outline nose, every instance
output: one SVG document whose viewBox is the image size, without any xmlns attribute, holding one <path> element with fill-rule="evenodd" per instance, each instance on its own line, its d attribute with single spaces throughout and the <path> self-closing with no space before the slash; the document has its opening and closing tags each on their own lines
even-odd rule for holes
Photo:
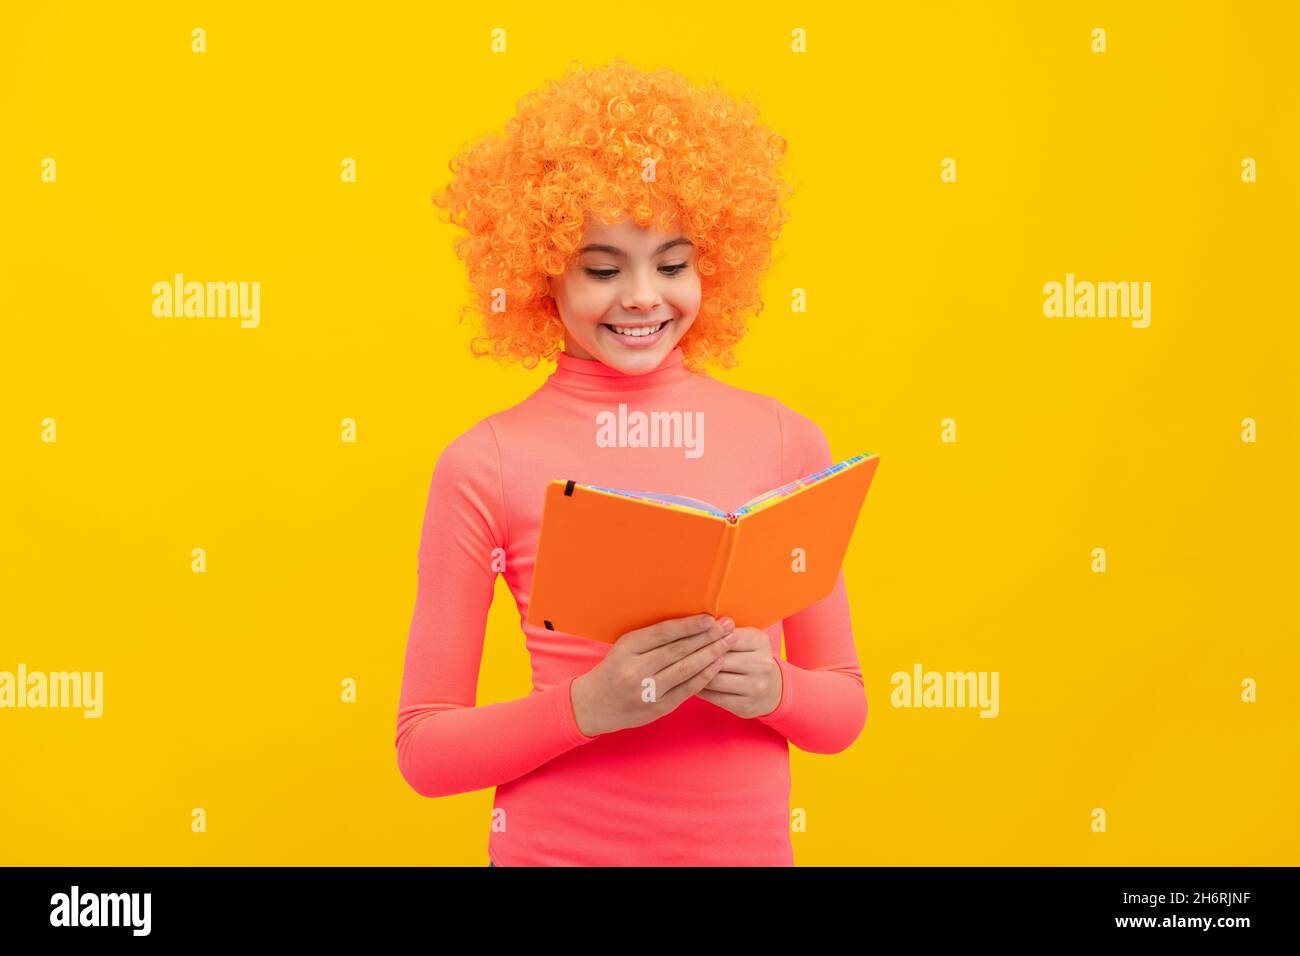
<svg viewBox="0 0 1300 956">
<path fill-rule="evenodd" d="M 641 270 L 635 270 L 631 281 L 624 296 L 623 307 L 629 311 L 649 312 L 658 307 L 661 301 L 661 297 L 653 280 L 650 275 Z"/>
</svg>

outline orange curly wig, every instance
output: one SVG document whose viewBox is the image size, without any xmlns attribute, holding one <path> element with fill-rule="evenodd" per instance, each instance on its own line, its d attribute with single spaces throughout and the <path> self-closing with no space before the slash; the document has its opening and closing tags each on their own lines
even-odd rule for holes
<svg viewBox="0 0 1300 956">
<path fill-rule="evenodd" d="M 763 309 L 759 287 L 787 214 L 782 202 L 794 191 L 777 169 L 786 151 L 786 140 L 758 122 L 757 104 L 749 97 L 739 103 L 718 86 L 697 86 L 668 68 L 649 73 L 618 59 L 591 71 L 571 62 L 562 78 L 522 97 L 502 136 L 489 136 L 465 146 L 448 166 L 455 177 L 432 202 L 445 212 L 439 218 L 468 230 L 454 244 L 466 266 L 475 302 L 461 310 L 481 317 L 482 333 L 469 342 L 472 353 L 533 368 L 543 359 L 552 361 L 563 345 L 564 327 L 545 277 L 564 273 L 580 247 L 587 213 L 608 224 L 630 214 L 637 225 L 667 231 L 674 225 L 696 245 L 702 297 L 699 314 L 680 342 L 686 365 L 697 369 L 714 360 L 729 369 L 737 364 L 731 349 L 746 332 L 746 317 Z M 492 307 L 505 298 L 504 312 Z"/>
</svg>

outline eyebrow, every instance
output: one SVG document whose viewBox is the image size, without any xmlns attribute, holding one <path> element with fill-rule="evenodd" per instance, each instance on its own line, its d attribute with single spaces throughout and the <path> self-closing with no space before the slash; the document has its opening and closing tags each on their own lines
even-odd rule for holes
<svg viewBox="0 0 1300 956">
<path fill-rule="evenodd" d="M 626 257 L 626 253 L 618 247 L 605 244 L 590 244 L 578 249 L 579 254 L 591 252 L 604 252 L 614 255 Z M 663 244 L 654 250 L 652 255 L 656 256 L 679 244 L 693 245 L 689 239 L 684 237 L 678 237 Z"/>
</svg>

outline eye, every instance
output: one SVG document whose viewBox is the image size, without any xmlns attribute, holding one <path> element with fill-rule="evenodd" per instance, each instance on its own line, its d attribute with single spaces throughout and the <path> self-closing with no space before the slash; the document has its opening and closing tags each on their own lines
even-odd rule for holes
<svg viewBox="0 0 1300 956">
<path fill-rule="evenodd" d="M 689 265 L 688 261 L 676 264 L 668 265 L 660 267 L 660 272 L 665 275 L 672 277 L 680 274 Z M 598 269 L 587 268 L 585 270 L 587 274 L 599 280 L 606 280 L 611 278 L 617 274 L 618 270 L 614 269 L 596 270 Z"/>
</svg>

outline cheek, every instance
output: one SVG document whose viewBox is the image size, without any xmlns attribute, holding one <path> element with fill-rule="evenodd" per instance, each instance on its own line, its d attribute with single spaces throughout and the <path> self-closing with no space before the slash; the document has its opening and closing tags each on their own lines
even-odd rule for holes
<svg viewBox="0 0 1300 956">
<path fill-rule="evenodd" d="M 610 310 L 612 301 L 611 293 L 607 290 L 588 284 L 582 284 L 572 290 L 569 300 L 570 311 L 576 320 L 592 325 L 599 324 Z"/>
<path fill-rule="evenodd" d="M 675 310 L 686 316 L 696 316 L 702 299 L 700 284 L 697 281 L 674 291 L 669 300 Z"/>
</svg>

